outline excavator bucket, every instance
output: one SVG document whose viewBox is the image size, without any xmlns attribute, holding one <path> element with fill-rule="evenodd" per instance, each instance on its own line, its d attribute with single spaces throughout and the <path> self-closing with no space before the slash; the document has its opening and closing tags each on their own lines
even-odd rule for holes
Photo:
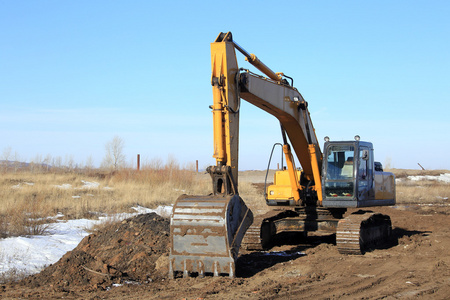
<svg viewBox="0 0 450 300">
<path fill-rule="evenodd" d="M 225 275 L 235 277 L 235 262 L 238 256 L 239 247 L 247 229 L 252 224 L 253 218 L 252 213 L 238 195 L 218 196 L 196 196 L 182 195 L 177 200 L 174 206 L 170 221 L 170 233 L 171 245 L 169 259 L 169 277 L 174 278 L 181 274 L 185 277 L 192 276 L 202 277 L 206 275 L 214 276 Z"/>
</svg>

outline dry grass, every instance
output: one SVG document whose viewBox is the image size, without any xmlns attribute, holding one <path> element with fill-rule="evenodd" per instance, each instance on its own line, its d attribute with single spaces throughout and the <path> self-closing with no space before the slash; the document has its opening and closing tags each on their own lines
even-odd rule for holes
<svg viewBox="0 0 450 300">
<path fill-rule="evenodd" d="M 240 196 L 244 201 L 249 208 L 253 211 L 253 214 L 262 214 L 266 212 L 270 209 L 266 204 L 264 193 L 264 184 L 259 183 L 257 184 L 253 184 L 249 182 L 244 181 L 239 183 L 239 190 Z"/>
<path fill-rule="evenodd" d="M 55 215 L 60 212 L 67 218 L 95 217 L 99 212 L 108 214 L 129 211 L 131 207 L 138 205 L 153 208 L 165 204 L 172 204 L 178 196 L 184 193 L 191 194 L 208 194 L 210 189 L 209 181 L 200 180 L 195 172 L 173 165 L 169 166 L 164 166 L 157 169 L 148 169 L 137 171 L 126 170 L 110 173 L 42 173 L 28 172 L 6 173 L 0 174 L 0 198 L 2 202 L 0 209 L 0 237 L 36 234 L 44 232 L 46 228 L 42 219 Z"/>
<path fill-rule="evenodd" d="M 18 281 L 24 278 L 28 275 L 30 275 L 28 273 L 22 270 L 16 269 L 18 268 L 12 268 L 8 270 L 8 271 L 0 273 L 0 283 L 8 283 Z"/>
<path fill-rule="evenodd" d="M 0 209 L 0 237 L 39 234 L 44 233 L 49 226 L 47 217 L 61 213 L 67 218 L 96 218 L 99 213 L 111 214 L 125 212 L 131 212 L 132 207 L 138 205 L 150 208 L 155 208 L 159 205 L 171 205 L 181 194 L 200 195 L 209 195 L 212 190 L 211 180 L 208 174 L 197 173 L 187 168 L 181 168 L 172 162 L 170 165 L 147 168 L 140 171 L 130 170 L 125 170 L 113 172 L 69 173 L 58 172 L 48 173 L 38 173 L 29 171 L 21 172 L 8 172 L 0 173 L 0 198 L 2 202 Z M 249 182 L 241 181 L 239 186 L 241 197 L 251 206 L 266 207 L 262 191 L 258 190 Z"/>
<path fill-rule="evenodd" d="M 450 183 L 435 181 L 437 180 L 427 180 L 413 181 L 407 178 L 410 176 L 438 176 L 445 173 L 450 173 L 450 170 L 418 170 L 396 169 L 388 170 L 396 175 L 396 188 L 397 204 L 434 204 L 436 203 L 449 204 L 450 190 Z"/>
<path fill-rule="evenodd" d="M 385 171 L 393 173 L 397 179 L 400 179 L 405 178 L 409 176 L 423 176 L 427 175 L 434 176 L 438 176 L 445 173 L 450 173 L 450 171 L 448 170 L 426 170 L 406 169 L 399 169 L 391 168 L 393 169 L 389 169 L 385 170 Z"/>
<path fill-rule="evenodd" d="M 450 196 L 450 184 L 441 183 L 437 182 L 424 182 L 420 183 L 414 183 L 417 185 L 413 185 L 400 183 L 397 184 L 397 204 L 408 204 L 413 203 L 417 204 L 446 203 L 450 203 L 448 200 Z"/>
<path fill-rule="evenodd" d="M 22 172 L 8 172 L 0 173 L 0 198 L 2 202 L 0 209 L 0 237 L 37 234 L 41 234 L 49 228 L 47 216 L 53 216 L 60 212 L 67 218 L 78 218 L 95 217 L 100 213 L 110 214 L 130 211 L 133 206 L 139 205 L 150 208 L 155 208 L 159 205 L 173 204 L 181 194 L 204 195 L 211 193 L 211 180 L 208 174 L 197 173 L 188 168 L 181 168 L 172 162 L 171 164 L 149 167 L 140 171 L 125 170 L 109 173 L 96 172 L 72 173 L 57 172 L 49 173 L 40 173 L 28 171 Z M 397 203 L 401 204 L 414 203 L 447 203 L 450 195 L 450 183 L 430 181 L 409 181 L 406 176 L 417 175 L 437 175 L 450 172 L 441 170 L 426 171 L 393 169 L 392 171 L 401 181 L 397 182 Z M 263 181 L 265 173 L 258 171 L 250 171 L 240 176 L 239 189 L 241 197 L 255 213 L 261 213 L 267 210 L 263 194 Z"/>
</svg>

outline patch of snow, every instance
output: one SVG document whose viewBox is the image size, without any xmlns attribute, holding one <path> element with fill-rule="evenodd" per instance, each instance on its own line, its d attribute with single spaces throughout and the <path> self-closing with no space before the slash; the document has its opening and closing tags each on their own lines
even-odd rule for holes
<svg viewBox="0 0 450 300">
<path fill-rule="evenodd" d="M 152 212 L 154 212 L 154 210 L 138 205 L 136 207 L 132 207 L 132 209 L 136 211 L 136 213 L 140 214 L 144 214 Z"/>
<path fill-rule="evenodd" d="M 13 237 L 4 239 L 0 239 L 0 273 L 6 273 L 11 270 L 16 270 L 30 275 L 39 272 L 47 266 L 56 262 L 67 252 L 73 250 L 88 233 L 87 230 L 95 225 L 111 219 L 120 220 L 141 214 L 154 212 L 163 216 L 169 216 L 172 210 L 172 206 L 161 206 L 154 210 L 139 206 L 134 208 L 136 212 L 131 214 L 126 213 L 99 217 L 99 220 L 77 219 L 79 220 L 57 220 L 64 215 L 60 212 L 55 216 L 47 217 L 56 220 L 56 223 L 51 223 L 47 235 L 22 237 Z"/>
<path fill-rule="evenodd" d="M 56 220 L 65 216 L 60 212 L 59 212 L 54 216 L 49 216 L 42 218 L 35 218 L 29 219 L 32 221 L 41 221 Z M 49 224 L 49 226 L 52 226 L 52 224 Z"/>
<path fill-rule="evenodd" d="M 33 186 L 35 184 L 31 182 L 25 182 L 23 183 L 18 183 L 18 184 L 11 187 L 11 188 L 15 189 L 19 189 L 23 187 L 21 186 L 24 185 Z"/>
<path fill-rule="evenodd" d="M 86 229 L 102 221 L 96 220 L 79 219 L 81 220 L 71 220 L 64 222 L 53 223 L 49 230 L 49 234 L 42 236 L 18 237 L 7 238 L 0 240 L 0 273 L 7 272 L 12 269 L 29 274 L 40 272 L 45 266 L 57 262 L 66 252 L 71 250 L 76 247 L 83 237 L 88 235 Z"/>
<path fill-rule="evenodd" d="M 99 187 L 101 185 L 97 182 L 92 182 L 81 180 L 81 181 L 83 184 L 83 186 L 76 189 L 95 189 Z"/>
<path fill-rule="evenodd" d="M 71 189 L 72 187 L 72 185 L 70 184 L 64 184 L 60 185 L 54 185 L 54 187 L 62 189 Z"/>
<path fill-rule="evenodd" d="M 425 206 L 432 207 L 434 206 L 439 207 L 443 207 L 450 206 L 450 204 L 444 203 L 420 203 L 416 205 L 421 206 Z"/>
<path fill-rule="evenodd" d="M 50 216 L 46 218 L 49 219 L 58 219 L 64 217 L 64 216 L 65 215 L 60 212 L 59 212 L 54 216 Z"/>
<path fill-rule="evenodd" d="M 94 189 L 99 188 L 100 184 L 101 183 L 95 182 L 91 182 L 83 180 L 80 181 L 84 184 L 80 187 L 74 188 L 80 190 Z M 63 184 L 61 185 L 55 185 L 53 186 L 62 189 L 71 189 L 73 185 L 69 184 Z"/>
<path fill-rule="evenodd" d="M 438 181 L 448 183 L 450 183 L 450 173 L 445 173 L 443 174 L 438 175 L 440 176 L 424 175 L 412 176 L 408 176 L 408 179 L 412 181 L 425 181 L 423 180 L 432 181 Z"/>
<path fill-rule="evenodd" d="M 143 207 L 139 205 L 135 206 L 137 207 L 132 207 L 138 214 L 142 214 L 147 213 L 154 212 L 159 215 L 166 218 L 170 217 L 171 214 L 173 209 L 173 206 L 167 205 L 169 206 L 159 206 L 155 209 L 151 209 Z"/>
<path fill-rule="evenodd" d="M 167 218 L 171 215 L 173 210 L 173 206 L 158 206 L 155 211 L 157 214 L 163 217 Z"/>
</svg>

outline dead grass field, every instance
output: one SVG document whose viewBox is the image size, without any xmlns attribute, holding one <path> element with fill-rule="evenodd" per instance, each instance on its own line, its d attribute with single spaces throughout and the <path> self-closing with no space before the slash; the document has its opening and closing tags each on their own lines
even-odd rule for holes
<svg viewBox="0 0 450 300">
<path fill-rule="evenodd" d="M 156 169 L 145 169 L 140 171 L 130 170 L 124 170 L 116 172 L 81 172 L 77 173 L 51 172 L 42 172 L 38 173 L 30 171 L 0 173 L 0 237 L 41 234 L 46 230 L 47 217 L 61 213 L 67 218 L 94 218 L 102 213 L 108 214 L 131 211 L 131 207 L 138 205 L 150 208 L 155 208 L 159 205 L 172 205 L 181 194 L 204 195 L 211 193 L 211 180 L 209 175 L 205 173 L 197 173 L 189 169 L 184 169 L 174 164 L 167 166 L 162 166 Z M 433 180 L 426 180 L 414 181 L 408 180 L 408 176 L 426 175 L 435 176 L 450 172 L 445 170 L 438 170 L 426 171 L 392 169 L 398 180 L 396 188 L 398 204 L 419 203 L 447 203 L 450 195 L 450 184 Z M 264 199 L 264 187 L 265 171 L 246 171 L 239 174 L 239 191 L 242 198 L 256 214 L 267 210 Z M 269 184 L 273 179 L 273 170 L 268 175 Z"/>
<path fill-rule="evenodd" d="M 140 171 L 130 170 L 124 170 L 110 173 L 102 172 L 77 173 L 49 172 L 42 172 L 38 173 L 30 171 L 0 173 L 0 237 L 40 234 L 44 233 L 47 227 L 48 217 L 61 213 L 66 219 L 87 218 L 96 218 L 100 214 L 112 214 L 132 211 L 131 208 L 138 205 L 149 208 L 155 208 L 160 205 L 171 205 L 181 194 L 206 195 L 212 192 L 211 181 L 209 175 L 172 165 L 154 169 L 145 169 Z M 256 200 L 259 194 L 251 183 L 242 182 L 240 186 L 242 193 L 250 200 Z"/>
<path fill-rule="evenodd" d="M 0 237 L 34 234 L 32 230 L 36 231 L 40 230 L 43 219 L 61 212 L 67 218 L 84 218 L 94 217 L 100 213 L 108 214 L 129 211 L 132 206 L 140 205 L 151 208 L 164 204 L 172 204 L 181 193 L 203 193 L 209 188 L 206 182 L 197 180 L 195 172 L 176 167 L 153 170 L 143 170 L 139 172 L 126 170 L 112 173 L 40 173 L 26 172 L 4 173 L 0 174 L 0 197 L 2 204 L 0 208 Z"/>
<path fill-rule="evenodd" d="M 415 181 L 408 179 L 408 176 L 431 176 L 436 177 L 450 172 L 449 170 L 418 170 L 396 169 L 388 170 L 396 175 L 396 195 L 398 204 L 432 204 L 437 203 L 448 204 L 450 195 L 450 183 L 427 179 L 426 178 Z"/>
</svg>

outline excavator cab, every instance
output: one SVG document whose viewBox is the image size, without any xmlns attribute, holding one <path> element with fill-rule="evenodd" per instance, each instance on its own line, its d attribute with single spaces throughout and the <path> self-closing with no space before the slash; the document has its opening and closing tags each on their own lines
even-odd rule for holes
<svg viewBox="0 0 450 300">
<path fill-rule="evenodd" d="M 391 205 L 395 205 L 395 179 L 392 173 L 380 171 L 380 163 L 375 164 L 372 143 L 360 141 L 359 136 L 355 136 L 355 141 L 326 141 L 324 148 L 324 160 L 322 172 L 322 176 L 323 198 L 322 203 L 324 207 L 362 207 Z"/>
</svg>

